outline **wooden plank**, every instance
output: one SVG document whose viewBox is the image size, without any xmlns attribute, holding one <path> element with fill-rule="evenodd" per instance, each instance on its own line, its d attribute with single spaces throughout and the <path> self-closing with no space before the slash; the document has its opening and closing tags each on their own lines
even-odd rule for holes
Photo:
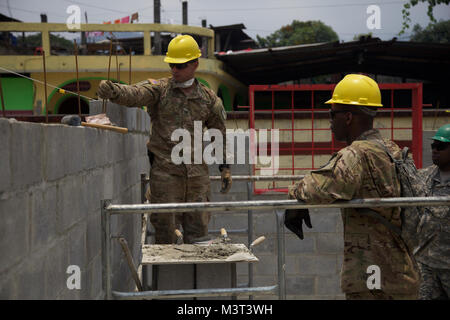
<svg viewBox="0 0 450 320">
<path fill-rule="evenodd" d="M 257 257 L 250 252 L 244 244 L 221 244 L 200 245 L 196 244 L 187 244 L 175 245 L 171 244 L 155 245 L 144 245 L 142 249 L 142 264 L 152 264 L 156 265 L 173 264 L 194 264 L 217 263 L 255 262 L 259 261 Z"/>
</svg>

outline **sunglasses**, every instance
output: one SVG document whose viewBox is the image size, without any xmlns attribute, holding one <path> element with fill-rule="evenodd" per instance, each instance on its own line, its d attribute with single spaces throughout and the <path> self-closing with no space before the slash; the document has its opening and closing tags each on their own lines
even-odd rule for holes
<svg viewBox="0 0 450 320">
<path fill-rule="evenodd" d="M 359 114 L 356 112 L 349 111 L 343 110 L 330 110 L 329 113 L 331 119 L 334 119 L 336 114 L 341 113 L 346 113 Z"/>
<path fill-rule="evenodd" d="M 188 67 L 189 62 L 184 62 L 186 63 L 179 64 L 173 63 L 169 63 L 169 67 L 172 69 L 175 68 L 179 70 L 180 70 L 184 69 Z"/>
<path fill-rule="evenodd" d="M 438 151 L 442 151 L 446 149 L 450 144 L 450 143 L 443 143 L 439 142 L 435 142 L 431 144 L 431 149 L 434 149 Z"/>
</svg>

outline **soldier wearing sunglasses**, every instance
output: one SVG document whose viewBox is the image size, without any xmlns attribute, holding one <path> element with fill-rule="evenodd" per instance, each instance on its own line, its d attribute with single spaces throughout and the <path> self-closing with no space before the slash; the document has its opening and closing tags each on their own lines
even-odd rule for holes
<svg viewBox="0 0 450 320">
<path fill-rule="evenodd" d="M 422 279 L 419 291 L 419 298 L 427 300 L 442 299 L 448 300 L 450 296 L 450 207 L 430 207 L 431 215 L 429 220 L 425 222 L 421 235 L 424 241 L 429 237 L 426 235 L 432 235 L 426 247 L 416 254 L 416 259 L 420 267 Z M 433 165 L 420 171 L 426 183 L 430 196 L 450 196 L 450 124 L 446 124 L 438 129 L 436 133 L 432 138 L 432 145 L 431 143 Z"/>
<path fill-rule="evenodd" d="M 190 163 L 175 164 L 172 160 L 172 150 L 181 141 L 172 141 L 172 133 L 178 129 L 185 129 L 194 137 L 194 121 L 201 121 L 202 128 L 217 129 L 226 137 L 226 129 L 225 125 L 226 115 L 221 99 L 210 89 L 195 79 L 195 73 L 198 67 L 201 52 L 195 39 L 188 35 L 181 35 L 174 38 L 169 44 L 167 53 L 164 61 L 168 63 L 172 77 L 160 79 L 156 81 L 146 81 L 133 85 L 123 85 L 109 81 L 101 81 L 98 92 L 98 97 L 129 107 L 136 107 L 147 106 L 151 117 L 152 125 L 150 140 L 147 146 L 151 163 L 150 178 L 150 203 L 203 202 L 209 201 L 210 187 L 208 167 L 202 158 L 202 163 L 196 163 L 194 157 L 196 144 L 191 138 L 191 159 Z M 184 233 L 183 238 L 186 243 L 192 243 L 201 238 L 205 238 L 208 234 L 209 212 L 191 212 L 193 213 L 152 214 L 150 219 L 155 229 L 155 243 L 160 244 L 176 243 L 175 229 L 182 229 Z M 230 168 L 226 161 L 227 157 L 226 148 L 224 142 L 223 161 L 219 168 L 222 178 L 222 193 L 228 192 L 232 184 Z M 203 154 L 203 149 L 199 151 Z"/>
</svg>

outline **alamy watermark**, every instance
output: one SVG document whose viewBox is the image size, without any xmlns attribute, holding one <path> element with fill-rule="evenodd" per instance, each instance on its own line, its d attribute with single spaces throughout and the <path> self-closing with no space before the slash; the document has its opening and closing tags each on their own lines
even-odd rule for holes
<svg viewBox="0 0 450 320">
<path fill-rule="evenodd" d="M 69 265 L 66 271 L 66 273 L 71 275 L 67 278 L 66 285 L 69 290 L 71 290 L 75 289 L 80 290 L 81 288 L 81 271 L 79 266 L 75 265 Z"/>
<path fill-rule="evenodd" d="M 187 129 L 179 128 L 173 131 L 170 139 L 179 143 L 173 147 L 171 154 L 171 159 L 174 164 L 202 164 L 203 162 L 209 165 L 214 164 L 255 164 L 259 164 L 263 166 L 262 175 L 272 175 L 277 173 L 279 168 L 279 129 L 249 129 L 245 131 L 241 129 L 227 129 L 225 140 L 221 131 L 217 129 L 209 129 L 204 132 L 201 121 L 194 121 L 194 140 L 192 144 L 191 134 Z M 246 162 L 247 147 L 246 146 L 246 140 L 249 141 L 248 152 L 248 162 Z M 203 148 L 203 142 L 210 142 L 210 143 Z M 267 154 L 270 146 L 271 154 Z M 269 137 L 270 135 L 270 145 L 268 143 Z M 235 141 L 237 142 L 235 153 Z M 227 153 L 224 157 L 224 151 Z"/>
<path fill-rule="evenodd" d="M 81 11 L 79 6 L 75 5 L 71 5 L 67 7 L 66 12 L 69 16 L 66 21 L 66 26 L 67 24 L 68 29 L 72 30 L 75 29 L 80 29 L 81 23 Z"/>
<path fill-rule="evenodd" d="M 367 267 L 366 273 L 371 275 L 367 278 L 367 281 L 366 283 L 369 290 L 380 289 L 381 289 L 381 271 L 379 266 L 375 265 L 371 265 Z"/>
<path fill-rule="evenodd" d="M 366 25 L 369 30 L 372 30 L 377 29 L 377 30 L 381 29 L 381 10 L 379 6 L 377 5 L 371 5 L 367 7 L 366 12 L 366 13 L 370 15 L 367 19 L 366 21 Z"/>
</svg>

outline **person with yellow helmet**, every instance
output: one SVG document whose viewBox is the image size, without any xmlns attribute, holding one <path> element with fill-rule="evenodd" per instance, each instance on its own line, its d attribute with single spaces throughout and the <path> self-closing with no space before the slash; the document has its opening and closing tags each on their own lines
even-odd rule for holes
<svg viewBox="0 0 450 320">
<path fill-rule="evenodd" d="M 209 200 L 210 186 L 208 167 L 203 158 L 200 160 L 194 159 L 195 151 L 186 157 L 190 159 L 179 163 L 173 160 L 172 153 L 179 141 L 172 141 L 172 134 L 178 129 L 186 130 L 194 138 L 194 129 L 201 123 L 201 136 L 204 128 L 217 129 L 222 133 L 222 137 L 226 137 L 226 129 L 225 125 L 226 115 L 221 99 L 211 90 L 197 80 L 195 76 L 201 54 L 199 47 L 194 38 L 188 35 L 179 35 L 171 40 L 164 61 L 168 63 L 170 68 L 172 77 L 131 85 L 123 85 L 109 81 L 101 81 L 98 91 L 99 98 L 108 99 L 113 102 L 130 107 L 136 107 L 147 106 L 152 124 L 150 140 L 147 145 L 151 162 L 150 177 L 150 203 L 190 202 L 204 202 Z M 183 238 L 186 243 L 192 243 L 197 239 L 207 237 L 210 218 L 210 212 L 195 212 L 197 213 L 167 214 L 152 214 L 150 219 L 155 229 L 155 243 L 161 244 L 176 243 L 177 237 L 174 230 L 181 227 L 184 233 Z M 223 159 L 217 159 L 221 164 L 219 168 L 222 178 L 222 187 L 221 192 L 226 193 L 231 187 L 232 182 L 230 169 L 227 163 L 227 155 L 224 143 L 223 154 Z M 195 139 L 191 139 L 191 151 L 196 148 Z M 203 156 L 203 145 L 200 151 Z"/>
<path fill-rule="evenodd" d="M 432 213 L 424 224 L 420 237 L 422 242 L 426 241 L 427 245 L 419 252 L 415 255 L 420 268 L 422 279 L 419 291 L 419 298 L 423 300 L 448 300 L 450 297 L 450 207 L 430 207 L 429 209 Z M 419 171 L 425 182 L 427 190 L 430 196 L 450 196 L 450 124 L 446 124 L 439 128 L 432 138 L 431 148 L 433 165 Z M 432 238 L 427 235 L 434 235 Z"/>
<path fill-rule="evenodd" d="M 338 200 L 396 197 L 401 195 L 400 185 L 395 166 L 391 161 L 387 151 L 396 158 L 401 158 L 401 149 L 393 142 L 383 138 L 378 130 L 373 128 L 373 123 L 378 107 L 382 107 L 380 90 L 377 83 L 368 76 L 357 74 L 347 74 L 336 86 L 330 99 L 324 103 L 331 104 L 330 113 L 331 130 L 336 140 L 346 142 L 348 146 L 334 154 L 326 165 L 308 174 L 299 182 L 289 188 L 289 197 L 313 204 L 331 203 Z M 403 241 L 391 231 L 388 225 L 401 226 L 400 208 L 378 208 L 363 209 L 347 208 L 341 210 L 344 232 L 344 255 L 341 273 L 341 288 L 347 299 L 417 299 L 417 295 L 420 275 L 416 265 Z M 294 209 L 285 211 L 285 226 L 303 240 L 303 222 L 310 228 L 315 224 L 307 210 Z M 379 216 L 386 220 L 386 224 L 380 222 Z"/>
</svg>

